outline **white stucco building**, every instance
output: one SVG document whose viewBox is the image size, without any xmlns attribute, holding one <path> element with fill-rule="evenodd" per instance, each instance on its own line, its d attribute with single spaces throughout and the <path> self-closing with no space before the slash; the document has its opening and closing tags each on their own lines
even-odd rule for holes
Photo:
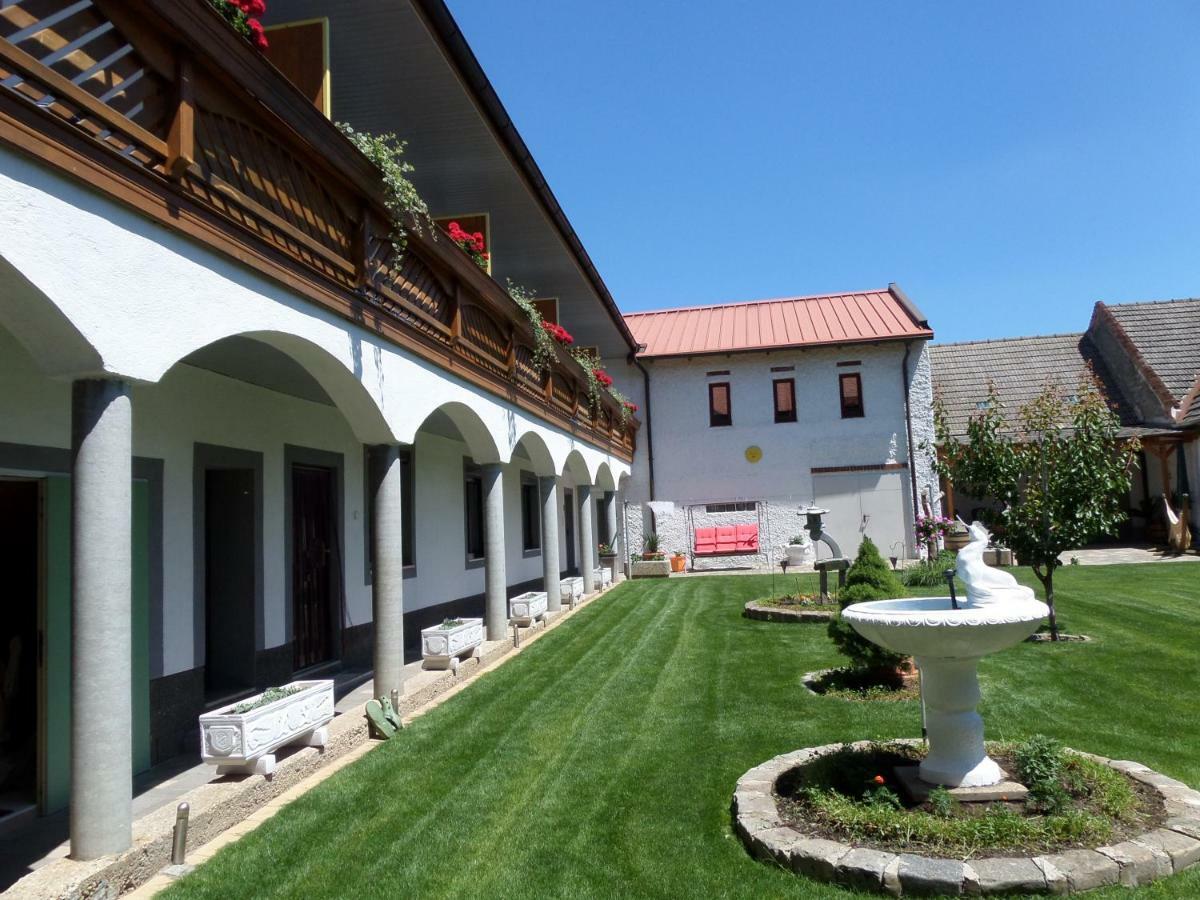
<svg viewBox="0 0 1200 900">
<path fill-rule="evenodd" d="M 648 416 L 626 501 L 640 505 L 652 499 L 675 505 L 651 519 L 637 508 L 631 516 L 629 545 L 633 548 L 651 526 L 657 530 L 663 551 L 693 554 L 696 569 L 778 565 L 789 538 L 803 530 L 799 510 L 812 504 L 829 509 L 825 528 L 846 555 L 853 555 L 863 535 L 870 535 L 885 556 L 913 559 L 919 552 L 913 533 L 914 511 L 940 508 L 930 454 L 920 448 L 932 445 L 932 390 L 927 341 L 933 336 L 926 319 L 896 285 L 881 290 L 627 314 L 626 319 L 642 347 L 637 358 L 646 375 L 630 382 Z M 708 553 L 697 547 L 697 530 L 741 525 L 758 525 L 758 550 Z"/>
<path fill-rule="evenodd" d="M 162 0 L 127 18 L 116 5 L 17 2 L 0 14 L 0 471 L 0 531 L 7 590 L 0 659 L 5 685 L 0 770 L 4 810 L 70 811 L 72 855 L 84 860 L 123 850 L 131 839 L 131 776 L 166 758 L 197 751 L 197 714 L 293 678 L 359 672 L 382 696 L 400 684 L 421 628 L 461 614 L 483 616 L 489 641 L 508 636 L 507 598 L 530 588 L 547 589 L 554 610 L 560 576 L 578 571 L 591 591 L 598 499 L 605 527 L 615 515 L 615 493 L 631 466 L 638 422 L 624 420 L 613 397 L 590 402 L 584 370 L 561 350 L 539 371 L 529 321 L 501 286 L 508 277 L 537 289 L 540 306 L 599 354 L 618 358 L 636 346 L 605 287 L 441 3 L 326 4 L 319 37 L 336 37 L 317 95 L 306 93 L 304 71 L 288 80 L 204 2 Z M 411 228 L 405 252 L 395 257 L 378 172 L 333 126 L 329 115 L 368 130 L 401 132 L 418 167 L 414 179 L 436 220 L 482 220 L 491 258 L 486 272 L 435 227 Z M 276 0 L 273 24 L 310 18 L 303 4 Z M 367 54 L 388 78 L 363 86 L 351 75 Z M 369 28 L 370 50 L 350 32 Z"/>
</svg>

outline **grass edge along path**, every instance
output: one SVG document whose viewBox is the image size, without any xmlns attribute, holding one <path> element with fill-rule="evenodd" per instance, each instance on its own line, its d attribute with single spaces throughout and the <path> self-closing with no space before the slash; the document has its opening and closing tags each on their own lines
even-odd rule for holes
<svg viewBox="0 0 1200 900">
<path fill-rule="evenodd" d="M 769 576 L 715 577 L 621 584 L 600 603 L 554 629 L 523 653 L 419 719 L 399 737 L 334 775 L 173 887 L 167 898 L 250 897 L 308 898 L 479 895 L 497 897 L 850 897 L 854 892 L 808 880 L 749 858 L 731 830 L 729 802 L 734 783 L 747 769 L 781 752 L 830 742 L 918 735 L 920 710 L 916 702 L 858 703 L 806 695 L 798 683 L 803 672 L 840 664 L 822 626 L 751 621 L 741 616 L 742 604 L 771 591 Z M 1092 644 L 1024 645 L 983 660 L 981 677 L 989 739 L 1014 740 L 1043 731 L 1078 749 L 1139 761 L 1193 785 L 1200 785 L 1200 718 L 1183 712 L 1200 682 L 1200 658 L 1193 648 L 1200 629 L 1200 596 L 1191 567 L 1146 565 L 1064 568 L 1058 599 L 1072 627 L 1096 637 Z M 1135 892 L 1138 897 L 1200 897 L 1200 874 L 1194 871 Z M 1091 893 L 1096 898 L 1128 897 L 1127 888 Z"/>
</svg>

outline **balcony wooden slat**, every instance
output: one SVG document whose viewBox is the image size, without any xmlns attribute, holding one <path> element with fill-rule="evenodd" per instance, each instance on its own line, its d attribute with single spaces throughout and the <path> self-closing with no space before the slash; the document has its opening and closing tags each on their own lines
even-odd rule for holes
<svg viewBox="0 0 1200 900">
<path fill-rule="evenodd" d="M 58 95 L 83 109 L 112 129 L 126 135 L 164 159 L 168 156 L 166 142 L 117 112 L 52 69 L 43 65 L 34 58 L 4 39 L 0 39 L 0 59 L 17 71 L 29 78 L 44 85 Z"/>
</svg>

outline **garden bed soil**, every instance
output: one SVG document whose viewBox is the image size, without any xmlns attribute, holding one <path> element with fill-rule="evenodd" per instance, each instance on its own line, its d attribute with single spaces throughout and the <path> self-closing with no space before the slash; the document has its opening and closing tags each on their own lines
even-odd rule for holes
<svg viewBox="0 0 1200 900">
<path fill-rule="evenodd" d="M 914 668 L 910 673 L 894 670 L 866 669 L 844 667 L 809 673 L 804 678 L 804 686 L 814 694 L 857 702 L 872 701 L 892 702 L 919 699 L 919 676 Z"/>
<path fill-rule="evenodd" d="M 829 779 L 827 771 L 821 774 L 821 784 L 814 784 L 810 776 L 815 771 L 811 763 L 781 775 L 775 786 L 774 796 L 782 823 L 809 837 L 852 843 L 856 847 L 896 853 L 935 853 L 941 856 L 956 856 L 949 848 L 929 847 L 898 826 L 896 836 L 870 835 L 842 827 L 824 817 L 802 793 L 807 787 L 826 787 L 848 797 L 861 793 L 864 780 L 873 788 L 881 775 L 885 786 L 901 797 L 904 813 L 936 813 L 932 802 L 914 803 L 906 797 L 894 769 L 919 762 L 924 754 L 919 745 L 888 744 L 857 750 L 855 764 Z M 1132 790 L 1137 804 L 1125 820 L 1104 816 L 1094 799 L 1073 797 L 1060 815 L 1094 814 L 1110 820 L 1113 832 L 1101 841 L 1089 843 L 1066 840 L 1011 842 L 958 848 L 961 857 L 980 858 L 1038 854 L 1121 843 L 1161 827 L 1167 817 L 1160 797 L 1153 787 L 1118 772 Z M 1028 819 L 1039 815 L 1029 802 L 999 802 L 953 803 L 946 819 L 984 818 L 1002 809 Z M 1018 766 L 1010 748 L 989 744 L 989 755 L 1012 777 Z"/>
</svg>

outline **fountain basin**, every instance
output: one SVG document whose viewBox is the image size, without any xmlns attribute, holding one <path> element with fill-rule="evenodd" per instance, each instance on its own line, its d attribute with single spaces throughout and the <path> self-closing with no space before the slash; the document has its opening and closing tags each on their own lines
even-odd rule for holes
<svg viewBox="0 0 1200 900">
<path fill-rule="evenodd" d="M 1001 605 L 952 607 L 950 598 L 912 598 L 871 601 L 850 605 L 841 615 L 865 638 L 889 650 L 914 657 L 921 674 L 921 688 L 929 746 L 928 754 L 918 767 L 921 781 L 949 787 L 979 787 L 997 784 L 1006 776 L 985 751 L 983 722 L 976 709 L 980 696 L 977 670 L 979 658 L 1017 644 L 1034 632 L 1049 612 L 1047 605 L 1033 598 L 1019 594 Z"/>
<path fill-rule="evenodd" d="M 1032 598 L 998 607 L 965 607 L 953 610 L 949 596 L 869 601 L 851 605 L 842 612 L 843 617 L 865 638 L 892 651 L 915 657 L 937 657 L 947 659 L 976 659 L 1016 644 L 1034 632 L 1049 612 L 1046 604 Z"/>
</svg>

